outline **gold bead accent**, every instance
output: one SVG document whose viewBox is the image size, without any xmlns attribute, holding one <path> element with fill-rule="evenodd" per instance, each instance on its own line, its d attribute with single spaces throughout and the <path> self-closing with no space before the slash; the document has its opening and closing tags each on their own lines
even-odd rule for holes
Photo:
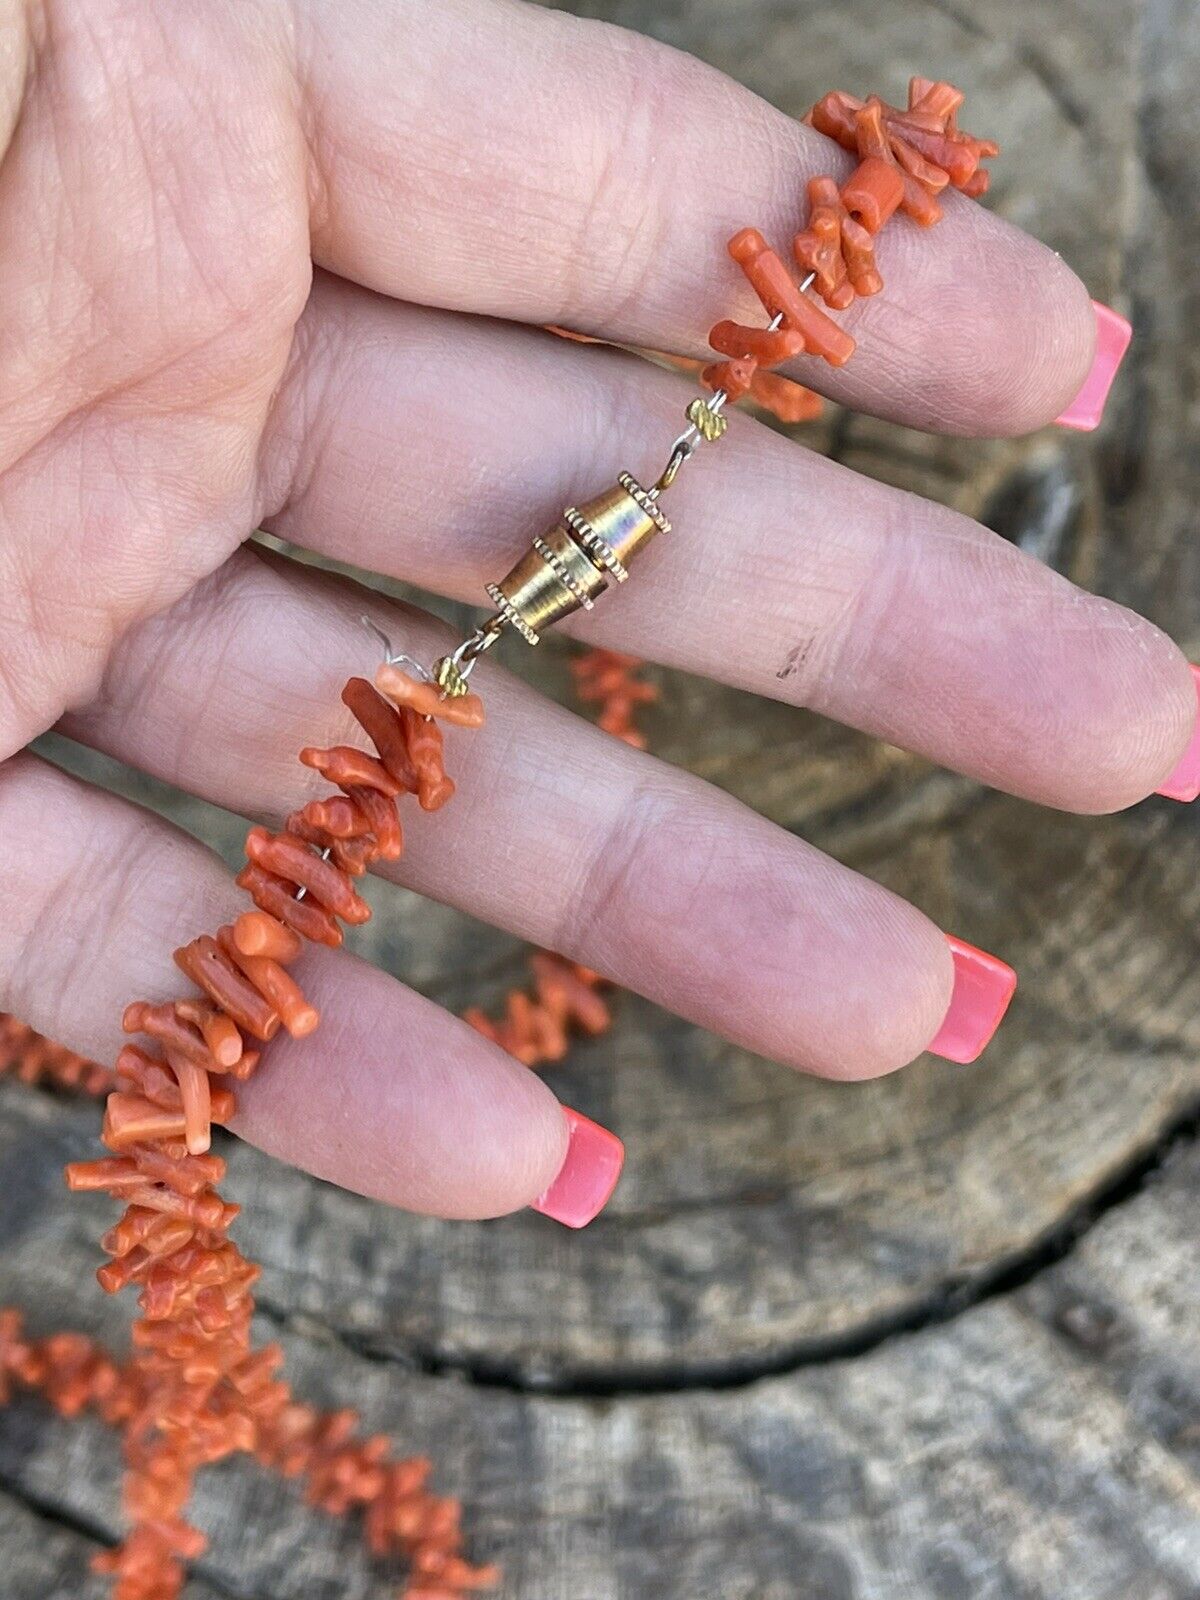
<svg viewBox="0 0 1200 1600">
<path fill-rule="evenodd" d="M 459 698 L 469 693 L 469 685 L 458 665 L 450 655 L 442 657 L 435 662 L 433 669 L 434 680 L 447 698 Z"/>
<path fill-rule="evenodd" d="M 726 432 L 728 425 L 728 419 L 722 412 L 714 411 L 707 400 L 702 397 L 697 397 L 689 404 L 686 414 L 688 419 L 706 441 L 712 442 L 721 438 Z"/>
</svg>

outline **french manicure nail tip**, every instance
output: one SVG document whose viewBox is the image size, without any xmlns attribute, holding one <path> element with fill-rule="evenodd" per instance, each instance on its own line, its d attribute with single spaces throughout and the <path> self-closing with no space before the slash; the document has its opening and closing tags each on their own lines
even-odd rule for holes
<svg viewBox="0 0 1200 1600">
<path fill-rule="evenodd" d="M 1100 302 L 1092 301 L 1097 327 L 1097 341 L 1093 364 L 1077 396 L 1057 420 L 1058 425 L 1081 431 L 1094 430 L 1101 421 L 1109 393 L 1132 336 L 1131 326 L 1127 320 Z"/>
<path fill-rule="evenodd" d="M 954 985 L 949 1009 L 940 1029 L 928 1048 L 933 1053 L 958 1064 L 968 1064 L 977 1059 L 995 1034 L 1010 1004 L 1017 982 L 1015 971 L 1003 961 L 953 936 L 946 935 L 954 962 Z"/>
<path fill-rule="evenodd" d="M 570 1228 L 579 1229 L 588 1225 L 604 1208 L 616 1187 L 624 1163 L 624 1148 L 620 1139 L 608 1130 L 569 1108 L 563 1107 L 570 1131 L 567 1155 L 556 1179 L 532 1205 L 532 1209 Z"/>
</svg>

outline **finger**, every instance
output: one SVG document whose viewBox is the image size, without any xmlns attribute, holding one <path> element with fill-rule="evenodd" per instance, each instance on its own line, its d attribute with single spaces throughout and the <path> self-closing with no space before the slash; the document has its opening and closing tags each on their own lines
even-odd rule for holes
<svg viewBox="0 0 1200 1600">
<path fill-rule="evenodd" d="M 314 0 L 299 7 L 301 75 L 317 176 L 312 248 L 320 263 L 375 289 L 420 302 L 575 329 L 650 348 L 703 356 L 711 324 L 724 317 L 766 321 L 725 252 L 729 237 L 751 224 L 784 249 L 804 220 L 806 181 L 824 172 L 842 178 L 853 164 L 833 143 L 691 57 L 626 31 L 532 7 L 482 0 L 423 0 L 401 7 Z M 854 359 L 838 372 L 808 357 L 789 370 L 847 404 L 923 427 L 962 433 L 1020 433 L 1054 419 L 1081 388 L 1096 346 L 1095 320 L 1084 286 L 1051 251 L 956 192 L 933 230 L 898 219 L 879 237 L 883 293 L 857 302 L 843 320 L 860 344 Z"/>
<path fill-rule="evenodd" d="M 237 1132 L 269 1152 L 344 1187 L 409 1209 L 452 1217 L 488 1217 L 526 1206 L 551 1185 L 564 1162 L 569 1130 L 561 1109 L 539 1079 L 430 1002 L 347 953 L 315 949 L 305 951 L 292 969 L 323 1016 L 316 1034 L 271 1045 L 256 1076 L 238 1089 Z M 122 1045 L 121 1014 L 130 999 L 178 995 L 182 983 L 171 950 L 201 930 L 221 925 L 246 907 L 218 858 L 161 820 L 122 800 L 102 794 L 30 756 L 20 755 L 0 766 L 0 824 L 7 844 L 0 861 L 0 991 L 3 1008 L 93 1059 L 111 1060 Z"/>
<path fill-rule="evenodd" d="M 1196 723 L 1196 696 L 1184 658 L 1165 635 L 1126 609 L 1090 595 L 970 519 L 814 456 L 749 419 L 733 418 L 728 438 L 705 449 L 663 501 L 674 531 L 658 539 L 630 582 L 612 590 L 573 630 L 588 639 L 822 712 L 1003 789 L 1068 810 L 1104 812 L 1142 800 L 1172 771 Z M 540 333 L 393 304 L 324 278 L 309 307 L 264 453 L 266 525 L 300 545 L 479 604 L 535 533 L 628 468 L 644 481 L 657 474 L 690 392 L 680 379 L 618 352 L 576 349 Z"/>
<path fill-rule="evenodd" d="M 406 822 L 407 850 L 390 877 L 579 961 L 681 1014 L 767 1056 L 830 1076 L 867 1077 L 902 1065 L 930 1043 L 948 1013 L 952 972 L 945 939 L 918 911 L 707 785 L 620 744 L 488 665 L 477 673 L 489 720 L 478 733 L 447 733 L 447 759 L 458 788 L 451 810 Z M 222 805 L 275 819 L 312 797 L 311 773 L 295 759 L 299 747 L 354 739 L 338 694 L 347 675 L 373 671 L 378 652 L 359 621 L 365 601 L 399 647 L 430 661 L 447 646 L 446 631 L 321 574 L 244 552 L 183 606 L 129 635 L 112 657 L 103 698 L 66 724 L 71 734 Z"/>
</svg>

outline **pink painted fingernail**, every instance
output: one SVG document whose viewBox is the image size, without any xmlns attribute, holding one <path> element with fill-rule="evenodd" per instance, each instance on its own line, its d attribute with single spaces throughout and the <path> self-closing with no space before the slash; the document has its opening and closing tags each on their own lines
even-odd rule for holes
<svg viewBox="0 0 1200 1600">
<path fill-rule="evenodd" d="M 1200 667 L 1193 664 L 1191 670 L 1197 691 L 1198 703 L 1198 718 L 1189 744 L 1176 768 L 1157 792 L 1161 796 L 1181 802 L 1190 803 L 1200 797 Z"/>
<path fill-rule="evenodd" d="M 949 1010 L 937 1035 L 928 1047 L 931 1052 L 956 1063 L 967 1064 L 977 1059 L 994 1035 L 1007 1010 L 1017 984 L 1016 972 L 1003 961 L 955 937 L 947 935 L 954 966 L 954 984 Z"/>
<path fill-rule="evenodd" d="M 553 1183 L 532 1205 L 532 1209 L 570 1228 L 579 1229 L 588 1225 L 603 1209 L 616 1187 L 624 1163 L 624 1146 L 616 1135 L 568 1107 L 563 1107 L 570 1131 L 568 1149 L 562 1168 Z"/>
<path fill-rule="evenodd" d="M 1092 301 L 1097 323 L 1097 341 L 1094 361 L 1081 389 L 1073 401 L 1057 420 L 1058 425 L 1082 431 L 1094 430 L 1100 423 L 1110 389 L 1132 337 L 1131 324 L 1117 313 L 1099 302 Z"/>
</svg>

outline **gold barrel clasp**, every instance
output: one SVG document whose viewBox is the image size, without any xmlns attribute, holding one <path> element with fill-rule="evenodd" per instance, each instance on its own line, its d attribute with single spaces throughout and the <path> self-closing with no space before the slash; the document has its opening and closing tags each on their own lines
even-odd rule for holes
<svg viewBox="0 0 1200 1600">
<path fill-rule="evenodd" d="M 591 610 L 596 597 L 607 589 L 610 577 L 619 583 L 627 579 L 629 565 L 657 534 L 670 532 L 670 525 L 652 495 L 627 473 L 622 473 L 616 486 L 577 507 L 568 507 L 551 531 L 533 541 L 529 550 L 500 583 L 487 585 L 487 593 L 501 615 L 529 644 L 535 644 L 546 629 L 579 609 Z"/>
</svg>

